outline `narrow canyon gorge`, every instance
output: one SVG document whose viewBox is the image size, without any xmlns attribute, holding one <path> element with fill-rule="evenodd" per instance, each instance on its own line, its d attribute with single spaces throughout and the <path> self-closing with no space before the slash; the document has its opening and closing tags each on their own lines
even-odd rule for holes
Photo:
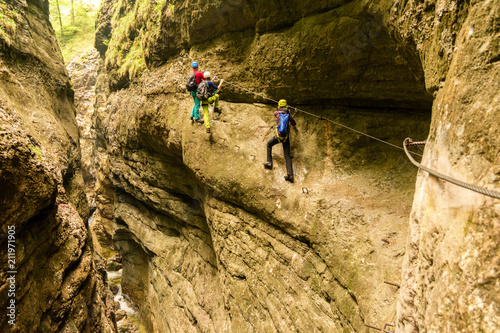
<svg viewBox="0 0 500 333">
<path fill-rule="evenodd" d="M 0 160 L 1 256 L 0 303 L 5 312 L 0 321 L 1 332 L 405 332 L 500 332 L 500 200 L 447 182 L 415 167 L 404 154 L 403 139 L 427 142 L 420 148 L 410 148 L 415 159 L 437 172 L 496 193 L 500 190 L 500 1 L 416 0 L 316 0 L 290 1 L 204 0 L 102 0 L 96 23 L 95 49 L 64 60 L 49 18 L 49 0 L 1 0 L 0 9 Z M 185 86 L 193 61 L 222 80 L 219 115 L 209 106 L 211 132 L 189 118 L 194 101 Z M 275 145 L 273 170 L 264 169 L 267 141 L 276 134 L 274 113 L 279 99 L 287 99 L 296 122 L 289 135 L 295 182 L 287 182 L 283 148 Z"/>
</svg>

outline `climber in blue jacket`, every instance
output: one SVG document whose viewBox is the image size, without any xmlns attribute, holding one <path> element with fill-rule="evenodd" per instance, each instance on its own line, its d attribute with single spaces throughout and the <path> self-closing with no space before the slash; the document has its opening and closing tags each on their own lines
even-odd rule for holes
<svg viewBox="0 0 500 333">
<path fill-rule="evenodd" d="M 291 183 L 293 183 L 294 179 L 290 152 L 289 125 L 295 126 L 296 123 L 287 106 L 286 100 L 282 99 L 278 102 L 278 109 L 274 112 L 275 120 L 277 125 L 276 130 L 276 134 L 267 142 L 267 162 L 262 163 L 266 169 L 272 169 L 273 165 L 272 160 L 272 147 L 279 143 L 283 144 L 284 155 L 286 164 L 287 174 L 284 178 Z"/>
</svg>

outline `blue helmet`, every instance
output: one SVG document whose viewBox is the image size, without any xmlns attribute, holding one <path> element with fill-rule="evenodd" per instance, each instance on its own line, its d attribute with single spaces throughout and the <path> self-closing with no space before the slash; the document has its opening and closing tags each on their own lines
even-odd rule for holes
<svg viewBox="0 0 500 333">
<path fill-rule="evenodd" d="M 195 60 L 193 63 L 192 61 L 192 66 L 193 68 L 198 67 L 199 67 L 197 62 Z"/>
</svg>

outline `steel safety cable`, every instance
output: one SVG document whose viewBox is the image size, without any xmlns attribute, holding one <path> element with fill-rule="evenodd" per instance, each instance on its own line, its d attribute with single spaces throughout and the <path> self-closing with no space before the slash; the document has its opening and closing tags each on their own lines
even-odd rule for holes
<svg viewBox="0 0 500 333">
<path fill-rule="evenodd" d="M 411 155 L 412 154 L 419 156 L 423 155 L 414 152 L 408 151 L 407 146 L 420 146 L 425 145 L 426 141 L 418 142 L 413 142 L 411 138 L 406 138 L 403 142 L 403 148 L 378 138 L 352 128 L 332 120 L 306 111 L 295 107 L 289 106 L 289 108 L 294 109 L 299 112 L 301 112 L 322 120 L 328 121 L 334 124 L 370 138 L 398 149 L 404 150 L 405 153 L 412 164 L 434 176 L 456 185 L 473 191 L 485 195 L 495 198 L 500 199 L 500 193 L 460 181 L 442 174 L 436 171 L 430 169 L 415 161 Z M 252 94 L 256 95 L 273 102 L 278 103 L 278 101 L 259 93 L 255 92 L 231 82 L 230 81 L 224 80 L 224 81 L 231 85 L 239 88 Z"/>
<path fill-rule="evenodd" d="M 412 164 L 432 175 L 461 187 L 474 191 L 478 193 L 492 197 L 500 200 L 500 193 L 495 191 L 490 190 L 480 187 L 466 183 L 450 177 L 428 168 L 417 162 L 413 158 L 409 153 L 410 153 L 407 148 L 409 146 L 414 146 L 425 145 L 425 141 L 421 142 L 412 142 L 412 138 L 406 138 L 403 143 L 403 146 L 406 154 Z"/>
<path fill-rule="evenodd" d="M 295 110 L 298 112 L 304 113 L 316 118 L 327 121 L 344 128 L 375 140 L 385 144 L 401 150 L 405 150 L 401 147 L 396 145 L 368 134 L 352 128 L 332 120 L 312 113 L 295 107 L 289 105 L 289 108 Z M 228 81 L 224 79 L 224 82 L 241 89 L 252 94 L 256 95 L 273 102 L 278 103 L 278 101 L 268 97 L 264 95 L 250 90 Z M 410 153 L 418 156 L 422 156 L 421 154 L 414 152 L 410 152 Z"/>
</svg>

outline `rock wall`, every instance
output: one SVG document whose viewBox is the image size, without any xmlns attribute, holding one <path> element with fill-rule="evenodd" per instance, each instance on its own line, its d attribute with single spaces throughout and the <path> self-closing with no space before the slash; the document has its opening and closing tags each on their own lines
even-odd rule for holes
<svg viewBox="0 0 500 333">
<path fill-rule="evenodd" d="M 95 167 L 92 163 L 93 143 L 95 140 L 95 132 L 92 126 L 92 116 L 94 111 L 95 97 L 95 86 L 97 78 L 97 73 L 100 60 L 99 54 L 96 50 L 92 48 L 81 53 L 70 62 L 66 68 L 70 77 L 75 94 L 75 102 L 76 118 L 80 134 L 79 140 L 81 151 L 81 165 L 84 182 L 86 187 L 87 201 L 91 205 L 91 210 L 95 208 L 95 192 L 96 172 Z"/>
<path fill-rule="evenodd" d="M 415 170 L 406 162 L 400 153 L 382 145 L 374 147 L 365 139 L 317 120 L 297 115 L 298 129 L 292 134 L 296 183 L 292 185 L 284 181 L 284 163 L 279 146 L 275 148 L 275 171 L 264 171 L 261 164 L 265 157 L 265 143 L 272 135 L 272 106 L 224 102 L 224 113 L 213 124 L 211 137 L 204 128 L 190 123 L 187 112 L 192 107 L 184 92 L 157 93 L 160 88 L 177 86 L 183 78 L 164 67 L 143 75 L 141 82 L 128 89 L 110 94 L 105 107 L 95 112 L 96 128 L 107 155 L 101 166 L 100 177 L 108 176 L 96 192 L 106 194 L 104 201 L 98 200 L 98 212 L 111 212 L 114 223 L 113 240 L 123 256 L 123 289 L 140 305 L 151 331 L 221 330 L 240 331 L 325 329 L 335 331 L 363 329 L 363 321 L 389 321 L 395 317 L 396 288 L 383 284 L 383 280 L 398 281 L 403 252 Z M 336 120 L 355 126 L 361 121 L 379 135 L 390 132 L 395 138 L 404 136 L 401 130 L 410 127 L 413 132 L 425 133 L 428 122 L 388 113 L 338 114 Z M 391 127 L 400 129 L 395 134 Z M 177 64 L 171 68 L 184 68 Z"/>
<path fill-rule="evenodd" d="M 0 302 L 4 314 L 0 320 L 1 332 L 116 332 L 112 311 L 106 307 L 113 301 L 105 291 L 105 276 L 104 265 L 94 250 L 92 236 L 85 223 L 88 213 L 80 165 L 79 135 L 75 117 L 72 88 L 66 72 L 49 18 L 48 1 L 5 1 L 0 4 L 0 33 L 0 150 L 0 226 L 2 233 L 0 252 L 2 259 Z M 15 311 L 8 310 L 8 314 L 15 314 L 15 318 L 6 316 L 6 308 L 15 304 Z"/>
<path fill-rule="evenodd" d="M 205 60 L 203 67 L 217 72 L 221 77 L 252 90 L 272 96 L 293 96 L 294 104 L 346 104 L 350 106 L 381 107 L 398 107 L 425 110 L 430 109 L 432 97 L 425 89 L 421 64 L 415 53 L 410 52 L 393 38 L 384 21 L 391 5 L 391 1 L 375 4 L 365 1 L 304 1 L 284 6 L 277 1 L 260 1 L 249 3 L 245 1 L 207 1 L 201 4 L 196 1 L 158 1 L 155 6 L 149 8 L 146 1 L 104 1 L 96 36 L 96 47 L 103 54 L 106 49 L 106 66 L 112 91 L 126 86 L 139 68 L 154 68 L 188 49 L 190 57 Z M 227 100 L 239 102 L 264 101 L 241 90 L 232 89 L 226 92 Z M 115 27 L 112 34 L 110 26 Z M 110 3 L 114 3 L 114 11 Z"/>
<path fill-rule="evenodd" d="M 425 165 L 460 180 L 500 192 L 499 169 L 500 162 L 499 119 L 500 81 L 499 44 L 500 30 L 499 21 L 500 5 L 499 1 L 473 1 L 469 3 L 448 1 L 430 1 L 423 4 L 413 1 L 399 3 L 401 32 L 404 39 L 415 43 L 422 57 L 428 87 L 436 90 L 430 134 L 423 159 Z M 421 172 L 418 177 L 415 196 L 410 221 L 410 230 L 402 278 L 403 282 L 398 309 L 398 332 L 495 332 L 500 330 L 499 284 L 500 201 L 447 183 Z"/>
<path fill-rule="evenodd" d="M 434 288 L 434 277 L 447 273 L 443 261 L 459 264 L 465 253 L 474 256 L 484 230 L 495 230 L 499 212 L 493 201 L 449 187 L 423 174 L 418 179 L 414 198 L 415 171 L 402 152 L 334 124 L 297 112 L 297 127 L 290 133 L 296 183 L 284 182 L 284 160 L 279 146 L 274 147 L 275 170 L 263 170 L 266 142 L 273 136 L 273 106 L 264 96 L 287 99 L 291 104 L 400 146 L 406 135 L 423 140 L 430 134 L 422 163 L 467 180 L 498 188 L 498 171 L 493 168 L 499 147 L 485 135 L 497 133 L 497 45 L 497 26 L 475 23 L 487 19 L 495 23 L 495 1 L 476 2 L 348 1 L 263 2 L 225 1 L 155 1 L 103 1 L 95 46 L 101 53 L 105 64 L 98 79 L 94 126 L 96 130 L 95 163 L 99 164 L 96 217 L 123 257 L 123 288 L 141 308 L 142 317 L 151 332 L 206 331 L 210 332 L 311 331 L 347 332 L 368 330 L 364 324 L 381 327 L 386 323 L 397 324 L 397 332 L 494 331 L 499 320 L 494 303 L 497 293 L 485 292 L 498 284 L 494 233 L 488 233 L 490 247 L 480 253 L 492 264 L 484 268 L 485 282 L 476 287 L 471 267 L 466 278 L 458 274 Z M 223 112 L 220 116 L 211 113 L 212 134 L 188 120 L 193 101 L 183 87 L 193 59 L 203 68 L 227 80 L 221 92 Z M 469 44 L 470 52 L 457 57 L 470 25 L 480 25 L 476 44 Z M 467 224 L 469 236 L 455 243 L 457 228 L 444 243 L 451 219 Z M 463 302 L 457 313 L 458 291 L 489 308 L 485 313 Z M 475 72 L 478 58 L 487 67 L 488 79 L 480 81 L 481 69 Z M 403 284 L 401 291 L 383 281 Z M 451 173 L 453 160 L 458 162 L 456 173 Z M 450 113 L 452 100 L 459 112 Z M 492 88 L 470 92 L 475 86 Z M 474 80 L 459 77 L 463 71 Z M 467 307 L 473 310 L 470 316 L 463 314 Z M 458 145 L 449 137 L 460 136 Z M 480 161 L 469 159 L 473 151 Z"/>
</svg>

